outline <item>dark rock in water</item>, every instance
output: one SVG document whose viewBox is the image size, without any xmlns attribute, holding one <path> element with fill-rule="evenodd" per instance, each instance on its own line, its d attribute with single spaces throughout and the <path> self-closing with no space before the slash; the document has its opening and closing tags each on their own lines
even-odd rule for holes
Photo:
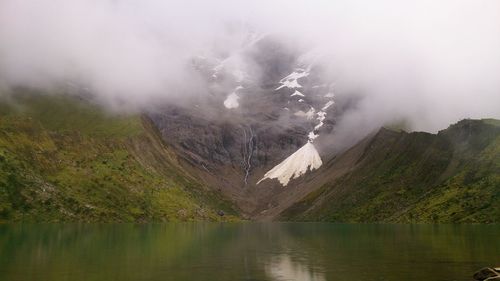
<svg viewBox="0 0 500 281">
<path fill-rule="evenodd" d="M 223 216 L 225 215 L 225 212 L 221 210 L 220 209 L 217 213 L 218 215 L 222 217 Z"/>
<path fill-rule="evenodd" d="M 500 274 L 496 269 L 488 268 L 482 268 L 482 269 L 476 272 L 473 276 L 474 280 L 482 281 L 485 280 L 491 281 L 489 280 L 500 280 Z"/>
</svg>

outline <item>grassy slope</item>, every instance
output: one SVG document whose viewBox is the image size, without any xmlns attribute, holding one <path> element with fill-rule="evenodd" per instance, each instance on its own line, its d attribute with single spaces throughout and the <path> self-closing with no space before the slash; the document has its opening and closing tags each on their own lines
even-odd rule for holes
<svg viewBox="0 0 500 281">
<path fill-rule="evenodd" d="M 106 113 L 100 108 L 87 102 L 66 96 L 52 96 L 17 93 L 14 102 L 0 102 L 0 221 L 174 221 L 235 219 L 231 215 L 220 218 L 216 213 L 219 208 L 230 214 L 234 214 L 231 207 L 184 172 L 169 149 L 163 144 L 148 120 L 137 116 L 113 116 Z"/>
<path fill-rule="evenodd" d="M 500 222 L 500 121 L 490 120 L 464 120 L 435 135 L 426 133 L 406 133 L 383 129 L 373 138 L 353 170 L 339 179 L 323 186 L 317 191 L 308 195 L 283 213 L 280 219 L 287 220 L 307 220 L 361 222 L 458 222 L 471 223 L 478 222 L 485 223 Z"/>
</svg>

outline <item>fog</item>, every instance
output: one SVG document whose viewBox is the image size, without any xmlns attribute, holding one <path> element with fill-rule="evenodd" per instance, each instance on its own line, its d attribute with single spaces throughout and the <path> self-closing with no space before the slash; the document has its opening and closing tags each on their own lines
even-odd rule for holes
<svg viewBox="0 0 500 281">
<path fill-rule="evenodd" d="M 462 0 L 426 1 L 365 1 L 353 0 L 331 1 L 233 1 L 87 0 L 1 0 L 0 5 L 0 84 L 4 86 L 25 86 L 47 88 L 70 81 L 84 85 L 101 101 L 107 104 L 144 105 L 157 103 L 159 99 L 167 101 L 208 91 L 205 82 L 191 66 L 192 56 L 210 56 L 235 52 L 240 48 L 245 33 L 250 29 L 262 34 L 277 34 L 283 37 L 283 42 L 319 54 L 319 62 L 328 70 L 325 75 L 336 81 L 336 94 L 340 97 L 355 93 L 361 98 L 355 108 L 345 113 L 338 122 L 337 131 L 346 138 L 359 135 L 385 123 L 406 120 L 414 130 L 435 131 L 463 118 L 500 117 L 500 1 Z"/>
</svg>

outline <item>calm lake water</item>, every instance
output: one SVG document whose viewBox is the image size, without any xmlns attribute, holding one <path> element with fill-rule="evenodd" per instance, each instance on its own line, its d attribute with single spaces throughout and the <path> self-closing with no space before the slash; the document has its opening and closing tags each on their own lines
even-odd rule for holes
<svg viewBox="0 0 500 281">
<path fill-rule="evenodd" d="M 89 281 L 136 280 L 208 280 L 212 281 L 263 280 L 343 280 L 392 280 L 396 281 L 471 280 L 472 273 L 481 266 L 500 265 L 500 225 L 384 225 L 362 224 L 286 223 L 236 223 L 232 224 L 202 223 L 187 224 L 114 225 L 104 224 L 69 225 L 65 224 L 39 225 L 0 225 L 0 280 L 10 281 L 47 280 Z"/>
</svg>

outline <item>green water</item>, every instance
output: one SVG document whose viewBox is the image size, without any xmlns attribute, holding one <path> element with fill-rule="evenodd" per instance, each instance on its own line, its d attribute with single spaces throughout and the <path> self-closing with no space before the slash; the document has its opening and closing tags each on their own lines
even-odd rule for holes
<svg viewBox="0 0 500 281">
<path fill-rule="evenodd" d="M 448 280 L 471 280 L 470 276 L 478 268 L 489 265 L 500 265 L 500 226 L 496 225 L 390 225 L 298 223 L 248 223 L 234 224 L 195 223 L 189 224 L 111 225 L 71 225 L 63 224 L 41 225 L 0 225 L 0 281 L 49 280 L 87 281 L 96 280 L 110 281 L 115 280 L 211 280 L 215 281 L 236 280 L 381 280 L 413 280 L 417 281 Z"/>
</svg>

